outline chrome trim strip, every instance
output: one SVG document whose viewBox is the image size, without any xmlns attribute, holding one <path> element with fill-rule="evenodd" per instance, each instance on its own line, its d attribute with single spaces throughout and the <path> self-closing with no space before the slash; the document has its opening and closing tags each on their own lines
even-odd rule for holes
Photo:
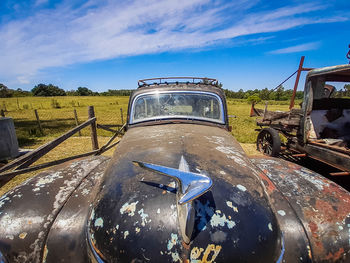
<svg viewBox="0 0 350 263">
<path fill-rule="evenodd" d="M 132 102 L 131 105 L 130 117 L 129 124 L 134 124 L 153 120 L 154 121 L 168 119 L 177 119 L 198 120 L 202 120 L 216 123 L 225 124 L 224 111 L 223 103 L 221 97 L 214 93 L 209 92 L 205 91 L 193 91 L 191 90 L 187 91 L 171 90 L 163 91 L 165 90 L 158 91 L 160 90 L 155 90 L 155 91 L 143 93 L 136 96 L 135 97 Z M 148 118 L 143 119 L 139 121 L 134 121 L 133 114 L 134 116 L 134 104 L 136 100 L 140 97 L 148 95 L 164 94 L 168 94 L 166 93 L 176 93 L 197 94 L 202 94 L 206 95 L 213 96 L 218 99 L 220 106 L 220 118 L 219 120 L 215 119 L 192 116 L 174 115 L 156 117 Z"/>
</svg>

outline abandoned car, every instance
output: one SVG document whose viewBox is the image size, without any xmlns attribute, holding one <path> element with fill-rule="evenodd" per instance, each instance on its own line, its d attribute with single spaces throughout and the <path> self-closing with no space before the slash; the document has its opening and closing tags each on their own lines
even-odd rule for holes
<svg viewBox="0 0 350 263">
<path fill-rule="evenodd" d="M 262 116 L 257 120 L 257 124 L 261 127 L 267 127 L 260 130 L 257 140 L 257 149 L 266 154 L 272 156 L 277 156 L 280 154 L 290 154 L 302 157 L 310 157 L 327 164 L 340 170 L 331 174 L 334 175 L 350 175 L 350 65 L 340 65 L 315 69 L 308 72 L 305 83 L 304 94 L 304 98 L 300 109 L 294 107 L 288 112 L 262 110 L 252 108 L 252 116 Z M 285 143 L 282 143 L 279 134 L 283 135 L 287 139 Z"/>
<path fill-rule="evenodd" d="M 112 158 L 97 156 L 66 163 L 41 173 L 13 189 L 0 198 L 0 262 L 331 262 L 350 262 L 350 194 L 338 185 L 309 170 L 283 160 L 267 157 L 249 158 L 229 131 L 228 118 L 224 93 L 215 79 L 144 79 L 139 82 L 139 88 L 130 96 L 126 132 L 117 147 Z"/>
</svg>

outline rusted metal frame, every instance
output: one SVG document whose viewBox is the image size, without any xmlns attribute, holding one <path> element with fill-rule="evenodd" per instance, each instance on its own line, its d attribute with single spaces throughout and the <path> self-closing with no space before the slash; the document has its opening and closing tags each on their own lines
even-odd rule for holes
<svg viewBox="0 0 350 263">
<path fill-rule="evenodd" d="M 346 176 L 350 175 L 350 172 L 333 172 L 335 173 L 330 173 L 331 176 Z"/>
<path fill-rule="evenodd" d="M 297 143 L 295 145 L 291 145 L 291 147 L 295 147 L 295 149 L 301 153 L 305 153 L 310 157 L 314 159 L 336 168 L 342 171 L 349 171 L 350 163 L 350 159 L 348 155 L 343 153 L 337 152 L 332 149 L 330 149 L 317 145 L 310 144 L 310 143 L 304 146 L 302 146 Z"/>
<path fill-rule="evenodd" d="M 25 168 L 40 158 L 51 150 L 70 137 L 78 131 L 86 127 L 91 124 L 91 123 L 96 121 L 96 118 L 94 117 L 67 132 L 61 136 L 52 141 L 49 142 L 39 147 L 35 150 L 24 155 L 16 159 L 8 164 L 4 166 L 0 169 L 0 173 L 20 165 L 17 169 L 20 169 Z"/>
<path fill-rule="evenodd" d="M 29 172 L 35 171 L 46 168 L 63 163 L 72 160 L 92 155 L 99 151 L 100 150 L 95 150 L 90 152 L 77 155 L 61 159 L 45 163 L 34 166 L 12 171 L 6 173 L 0 174 L 0 185 L 4 184 L 15 176 L 21 174 Z M 5 181 L 5 182 L 2 181 L 6 180 Z"/>
<path fill-rule="evenodd" d="M 296 93 L 298 87 L 300 76 L 302 71 L 309 71 L 313 69 L 314 68 L 303 68 L 303 64 L 304 62 L 305 56 L 302 56 L 299 65 L 297 72 L 296 70 L 297 74 L 296 80 L 295 82 L 293 92 L 290 103 L 289 109 L 291 110 L 294 106 L 295 99 Z M 294 72 L 293 76 L 295 74 Z"/>
<path fill-rule="evenodd" d="M 309 143 L 322 147 L 324 147 L 328 149 L 337 151 L 342 153 L 349 154 L 350 154 L 350 150 L 348 150 L 344 148 L 339 147 L 325 144 L 317 142 L 311 141 L 309 141 Z M 350 156 L 349 157 L 350 159 Z"/>
<path fill-rule="evenodd" d="M 102 146 L 96 154 L 96 155 L 100 154 L 105 151 L 106 151 L 106 149 L 119 134 L 121 134 L 122 130 L 125 128 L 126 124 L 126 123 L 112 136 L 106 144 Z"/>
<path fill-rule="evenodd" d="M 113 129 L 112 129 L 106 126 L 101 124 L 97 124 L 97 128 L 101 129 L 115 133 L 118 131 Z"/>
</svg>

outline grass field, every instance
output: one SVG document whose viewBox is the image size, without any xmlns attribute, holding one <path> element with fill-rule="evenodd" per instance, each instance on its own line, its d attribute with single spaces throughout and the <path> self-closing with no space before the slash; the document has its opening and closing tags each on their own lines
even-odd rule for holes
<svg viewBox="0 0 350 263">
<path fill-rule="evenodd" d="M 57 137 L 75 126 L 74 115 L 74 109 L 76 109 L 80 123 L 88 119 L 88 113 L 87 109 L 90 105 L 94 106 L 98 124 L 121 124 L 121 114 L 120 109 L 122 108 L 124 114 L 123 119 L 126 120 L 126 116 L 128 103 L 128 97 L 67 97 L 34 97 L 12 98 L 0 99 L 0 108 L 4 110 L 7 117 L 13 118 L 15 124 L 17 137 L 21 148 L 36 148 L 40 145 Z M 230 124 L 232 127 L 232 134 L 241 144 L 247 154 L 254 154 L 256 153 L 254 144 L 257 136 L 255 118 L 249 117 L 250 109 L 251 106 L 245 100 L 227 99 L 228 115 L 235 115 L 237 118 L 230 118 Z M 81 153 L 86 152 L 91 150 L 91 145 L 90 132 L 89 128 L 82 129 L 82 138 L 77 135 L 72 137 L 42 158 L 36 164 Z M 15 185 L 34 175 L 34 173 L 27 173 L 16 177 L 6 185 L 0 189 L 0 195 Z M 268 110 L 277 110 L 288 111 L 288 102 L 281 103 L 269 102 Z M 108 138 L 113 133 L 98 129 L 98 133 L 100 146 L 107 142 Z M 33 109 L 37 109 L 43 129 L 43 134 L 40 133 Z M 107 155 L 112 155 L 113 149 L 105 153 Z M 264 104 L 261 104 L 256 107 L 264 108 Z"/>
</svg>

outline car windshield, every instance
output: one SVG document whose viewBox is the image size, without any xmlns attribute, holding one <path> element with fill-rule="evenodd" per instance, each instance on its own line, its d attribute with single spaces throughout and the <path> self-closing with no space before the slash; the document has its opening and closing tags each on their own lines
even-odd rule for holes
<svg viewBox="0 0 350 263">
<path fill-rule="evenodd" d="M 130 124 L 146 121 L 164 119 L 193 119 L 210 121 L 220 123 L 224 123 L 223 110 L 223 105 L 220 97 L 212 93 L 200 92 L 176 92 L 157 92 L 140 95 L 135 98 L 132 106 Z"/>
</svg>

